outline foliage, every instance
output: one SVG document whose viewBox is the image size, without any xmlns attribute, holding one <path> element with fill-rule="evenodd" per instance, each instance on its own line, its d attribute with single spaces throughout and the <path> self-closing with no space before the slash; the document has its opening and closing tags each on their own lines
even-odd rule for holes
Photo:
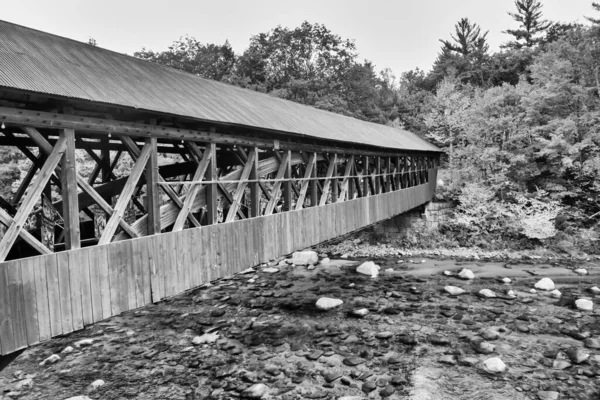
<svg viewBox="0 0 600 400">
<path fill-rule="evenodd" d="M 540 34 L 545 32 L 551 25 L 551 23 L 542 19 L 542 3 L 538 0 L 516 0 L 515 5 L 517 12 L 515 13 L 511 12 L 507 13 L 519 24 L 519 29 L 509 29 L 504 32 L 511 35 L 515 38 L 503 46 L 513 49 L 519 49 L 523 47 L 531 48 L 542 40 Z"/>
</svg>

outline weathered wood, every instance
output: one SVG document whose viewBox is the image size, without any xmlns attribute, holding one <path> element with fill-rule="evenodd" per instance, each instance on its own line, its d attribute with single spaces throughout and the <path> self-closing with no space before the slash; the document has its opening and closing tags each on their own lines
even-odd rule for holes
<svg viewBox="0 0 600 400">
<path fill-rule="evenodd" d="M 280 196 L 281 186 L 281 181 L 276 181 L 273 185 L 271 196 L 272 196 L 267 205 L 264 212 L 264 215 L 271 215 L 276 206 Z M 283 157 L 280 163 L 276 177 L 276 179 L 282 179 L 284 176 L 289 166 L 290 152 L 285 152 Z"/>
<path fill-rule="evenodd" d="M 193 204 L 198 193 L 201 188 L 201 184 L 195 182 L 189 189 L 187 193 L 181 209 L 172 230 L 174 232 L 182 230 L 193 205 Z M 192 178 L 193 181 L 201 181 L 204 177 L 207 170 L 210 164 L 211 159 L 214 154 L 210 151 L 206 151 L 204 155 L 199 154 L 198 156 L 202 158 Z"/>
<path fill-rule="evenodd" d="M 230 222 L 234 220 L 247 185 L 247 180 L 249 177 L 255 164 L 255 160 L 257 157 L 256 149 L 252 147 L 248 155 L 248 158 L 244 166 L 242 173 L 240 177 L 240 181 L 233 196 L 233 201 L 228 212 L 225 222 Z"/>
<path fill-rule="evenodd" d="M 250 185 L 250 217 L 254 218 L 260 215 L 261 208 L 260 199 L 261 199 L 259 182 L 251 182 Z M 259 159 L 259 155 L 257 147 L 252 147 L 256 155 L 253 160 L 251 169 L 250 178 L 252 180 L 257 180 L 261 178 L 258 173 Z"/>
<path fill-rule="evenodd" d="M 349 187 L 349 176 L 351 175 L 352 169 L 354 162 L 354 156 L 351 156 L 346 159 L 346 163 L 345 168 L 342 184 L 342 189 L 339 195 L 337 202 L 342 202 L 346 200 L 346 196 L 348 193 Z"/>
<path fill-rule="evenodd" d="M 142 150 L 138 159 L 132 168 L 131 172 L 115 206 L 113 215 L 110 218 L 107 223 L 104 231 L 98 243 L 99 244 L 105 244 L 110 242 L 117 228 L 135 188 L 137 183 L 143 172 L 152 150 L 152 146 L 146 145 Z"/>
<path fill-rule="evenodd" d="M 291 151 L 287 150 L 289 151 L 284 152 L 288 155 L 288 161 L 285 165 L 285 169 L 283 179 L 286 179 L 280 184 L 283 188 L 283 204 L 282 211 L 289 211 L 293 209 L 292 202 L 293 198 L 292 191 L 296 188 L 292 184 L 292 170 L 289 161 L 291 157 Z"/>
<path fill-rule="evenodd" d="M 45 246 L 34 237 L 30 233 L 25 230 L 19 230 L 19 236 L 35 250 L 41 254 L 50 254 L 53 252 Z M 7 227 L 11 225 L 14 221 L 12 217 L 1 208 L 0 209 L 0 223 Z"/>
<path fill-rule="evenodd" d="M 296 210 L 301 210 L 304 206 L 304 202 L 309 186 L 310 182 L 309 180 L 305 180 L 301 182 L 301 187 L 296 205 Z M 308 179 L 313 175 L 314 169 L 316 162 L 316 153 L 311 153 L 309 157 L 304 175 L 304 179 Z M 326 185 L 330 183 L 328 179 L 328 181 L 326 181 Z"/>
<path fill-rule="evenodd" d="M 148 138 L 145 144 L 151 147 L 151 153 L 146 168 L 146 197 L 147 201 L 146 206 L 148 213 L 148 234 L 152 235 L 161 233 L 160 214 L 160 203 L 159 196 L 158 173 L 157 143 L 156 138 Z"/>
<path fill-rule="evenodd" d="M 0 243 L 0 261 L 4 261 L 6 257 L 29 215 L 33 208 L 56 166 L 58 165 L 66 147 L 66 141 L 65 137 L 61 137 L 50 155 L 34 180 L 29 190 L 25 196 L 20 207 Z"/>
<path fill-rule="evenodd" d="M 66 139 L 66 146 L 65 151 L 62 157 L 61 179 L 62 185 L 63 212 L 64 228 L 64 240 L 66 250 L 77 249 L 81 247 L 80 234 L 79 207 L 77 203 L 78 199 L 77 189 L 76 174 L 75 143 L 75 132 L 71 129 L 65 129 L 60 131 L 60 137 Z"/>
<path fill-rule="evenodd" d="M 215 183 L 207 184 L 206 196 L 207 212 L 207 222 L 209 226 L 217 223 L 218 216 L 217 203 L 217 186 Z M 216 146 L 214 143 L 210 143 L 207 147 L 205 154 L 210 156 L 208 169 L 206 174 L 208 181 L 213 181 L 217 179 L 217 167 Z"/>
<path fill-rule="evenodd" d="M 333 175 L 337 168 L 337 154 L 333 154 L 329 159 L 329 163 L 328 168 L 326 175 L 326 179 L 323 188 L 319 204 L 319 206 L 324 206 L 327 202 L 330 190 L 332 186 L 332 179 Z"/>
</svg>

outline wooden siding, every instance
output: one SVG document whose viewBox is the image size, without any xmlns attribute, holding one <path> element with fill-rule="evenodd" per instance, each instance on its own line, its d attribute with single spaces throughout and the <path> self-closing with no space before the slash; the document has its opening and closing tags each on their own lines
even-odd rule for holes
<svg viewBox="0 0 600 400">
<path fill-rule="evenodd" d="M 435 189 L 436 170 L 430 169 L 428 183 L 383 194 L 294 211 L 190 229 L 53 254 L 0 263 L 0 354 L 7 354 L 53 337 L 82 329 L 84 326 L 183 292 L 215 279 L 231 275 L 253 266 L 356 230 L 412 209 L 431 200 Z"/>
</svg>

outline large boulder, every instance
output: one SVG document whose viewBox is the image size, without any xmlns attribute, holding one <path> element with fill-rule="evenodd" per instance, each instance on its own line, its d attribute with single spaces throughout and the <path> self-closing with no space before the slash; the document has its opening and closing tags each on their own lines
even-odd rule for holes
<svg viewBox="0 0 600 400">
<path fill-rule="evenodd" d="M 294 252 L 292 256 L 292 260 L 293 264 L 298 265 L 312 265 L 317 264 L 319 260 L 318 255 L 315 251 L 310 251 L 300 251 Z"/>
<path fill-rule="evenodd" d="M 591 300 L 587 299 L 576 299 L 575 304 L 576 308 L 583 311 L 592 311 L 593 309 L 593 303 Z"/>
<path fill-rule="evenodd" d="M 368 261 L 361 264 L 358 268 L 357 266 L 356 272 L 373 277 L 373 278 L 377 277 L 379 273 L 380 267 L 373 262 L 372 261 Z"/>
</svg>

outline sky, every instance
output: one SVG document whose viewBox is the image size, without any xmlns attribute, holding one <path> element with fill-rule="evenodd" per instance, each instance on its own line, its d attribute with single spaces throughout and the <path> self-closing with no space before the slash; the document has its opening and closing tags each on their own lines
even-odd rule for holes
<svg viewBox="0 0 600 400">
<path fill-rule="evenodd" d="M 293 0 L 223 0 L 219 1 L 193 0 L 24 0 L 14 1 L 4 0 L 0 19 L 81 41 L 94 38 L 100 47 L 131 55 L 143 47 L 157 51 L 166 50 L 169 45 L 182 36 L 189 35 L 204 43 L 222 44 L 228 39 L 236 53 L 242 53 L 246 48 L 252 35 L 269 31 L 279 25 L 291 28 L 297 27 L 304 21 L 323 24 L 331 31 L 345 38 L 354 40 L 361 60 L 368 60 L 374 63 L 377 70 L 388 68 L 397 76 L 416 67 L 428 72 L 441 46 L 439 39 L 449 39 L 455 23 L 465 16 L 480 25 L 483 31 L 489 31 L 488 40 L 491 50 L 498 50 L 499 46 L 511 38 L 501 31 L 518 27 L 507 12 L 515 9 L 513 0 Z M 600 16 L 591 8 L 591 0 L 542 0 L 544 17 L 552 21 L 588 23 L 583 16 Z"/>
</svg>

